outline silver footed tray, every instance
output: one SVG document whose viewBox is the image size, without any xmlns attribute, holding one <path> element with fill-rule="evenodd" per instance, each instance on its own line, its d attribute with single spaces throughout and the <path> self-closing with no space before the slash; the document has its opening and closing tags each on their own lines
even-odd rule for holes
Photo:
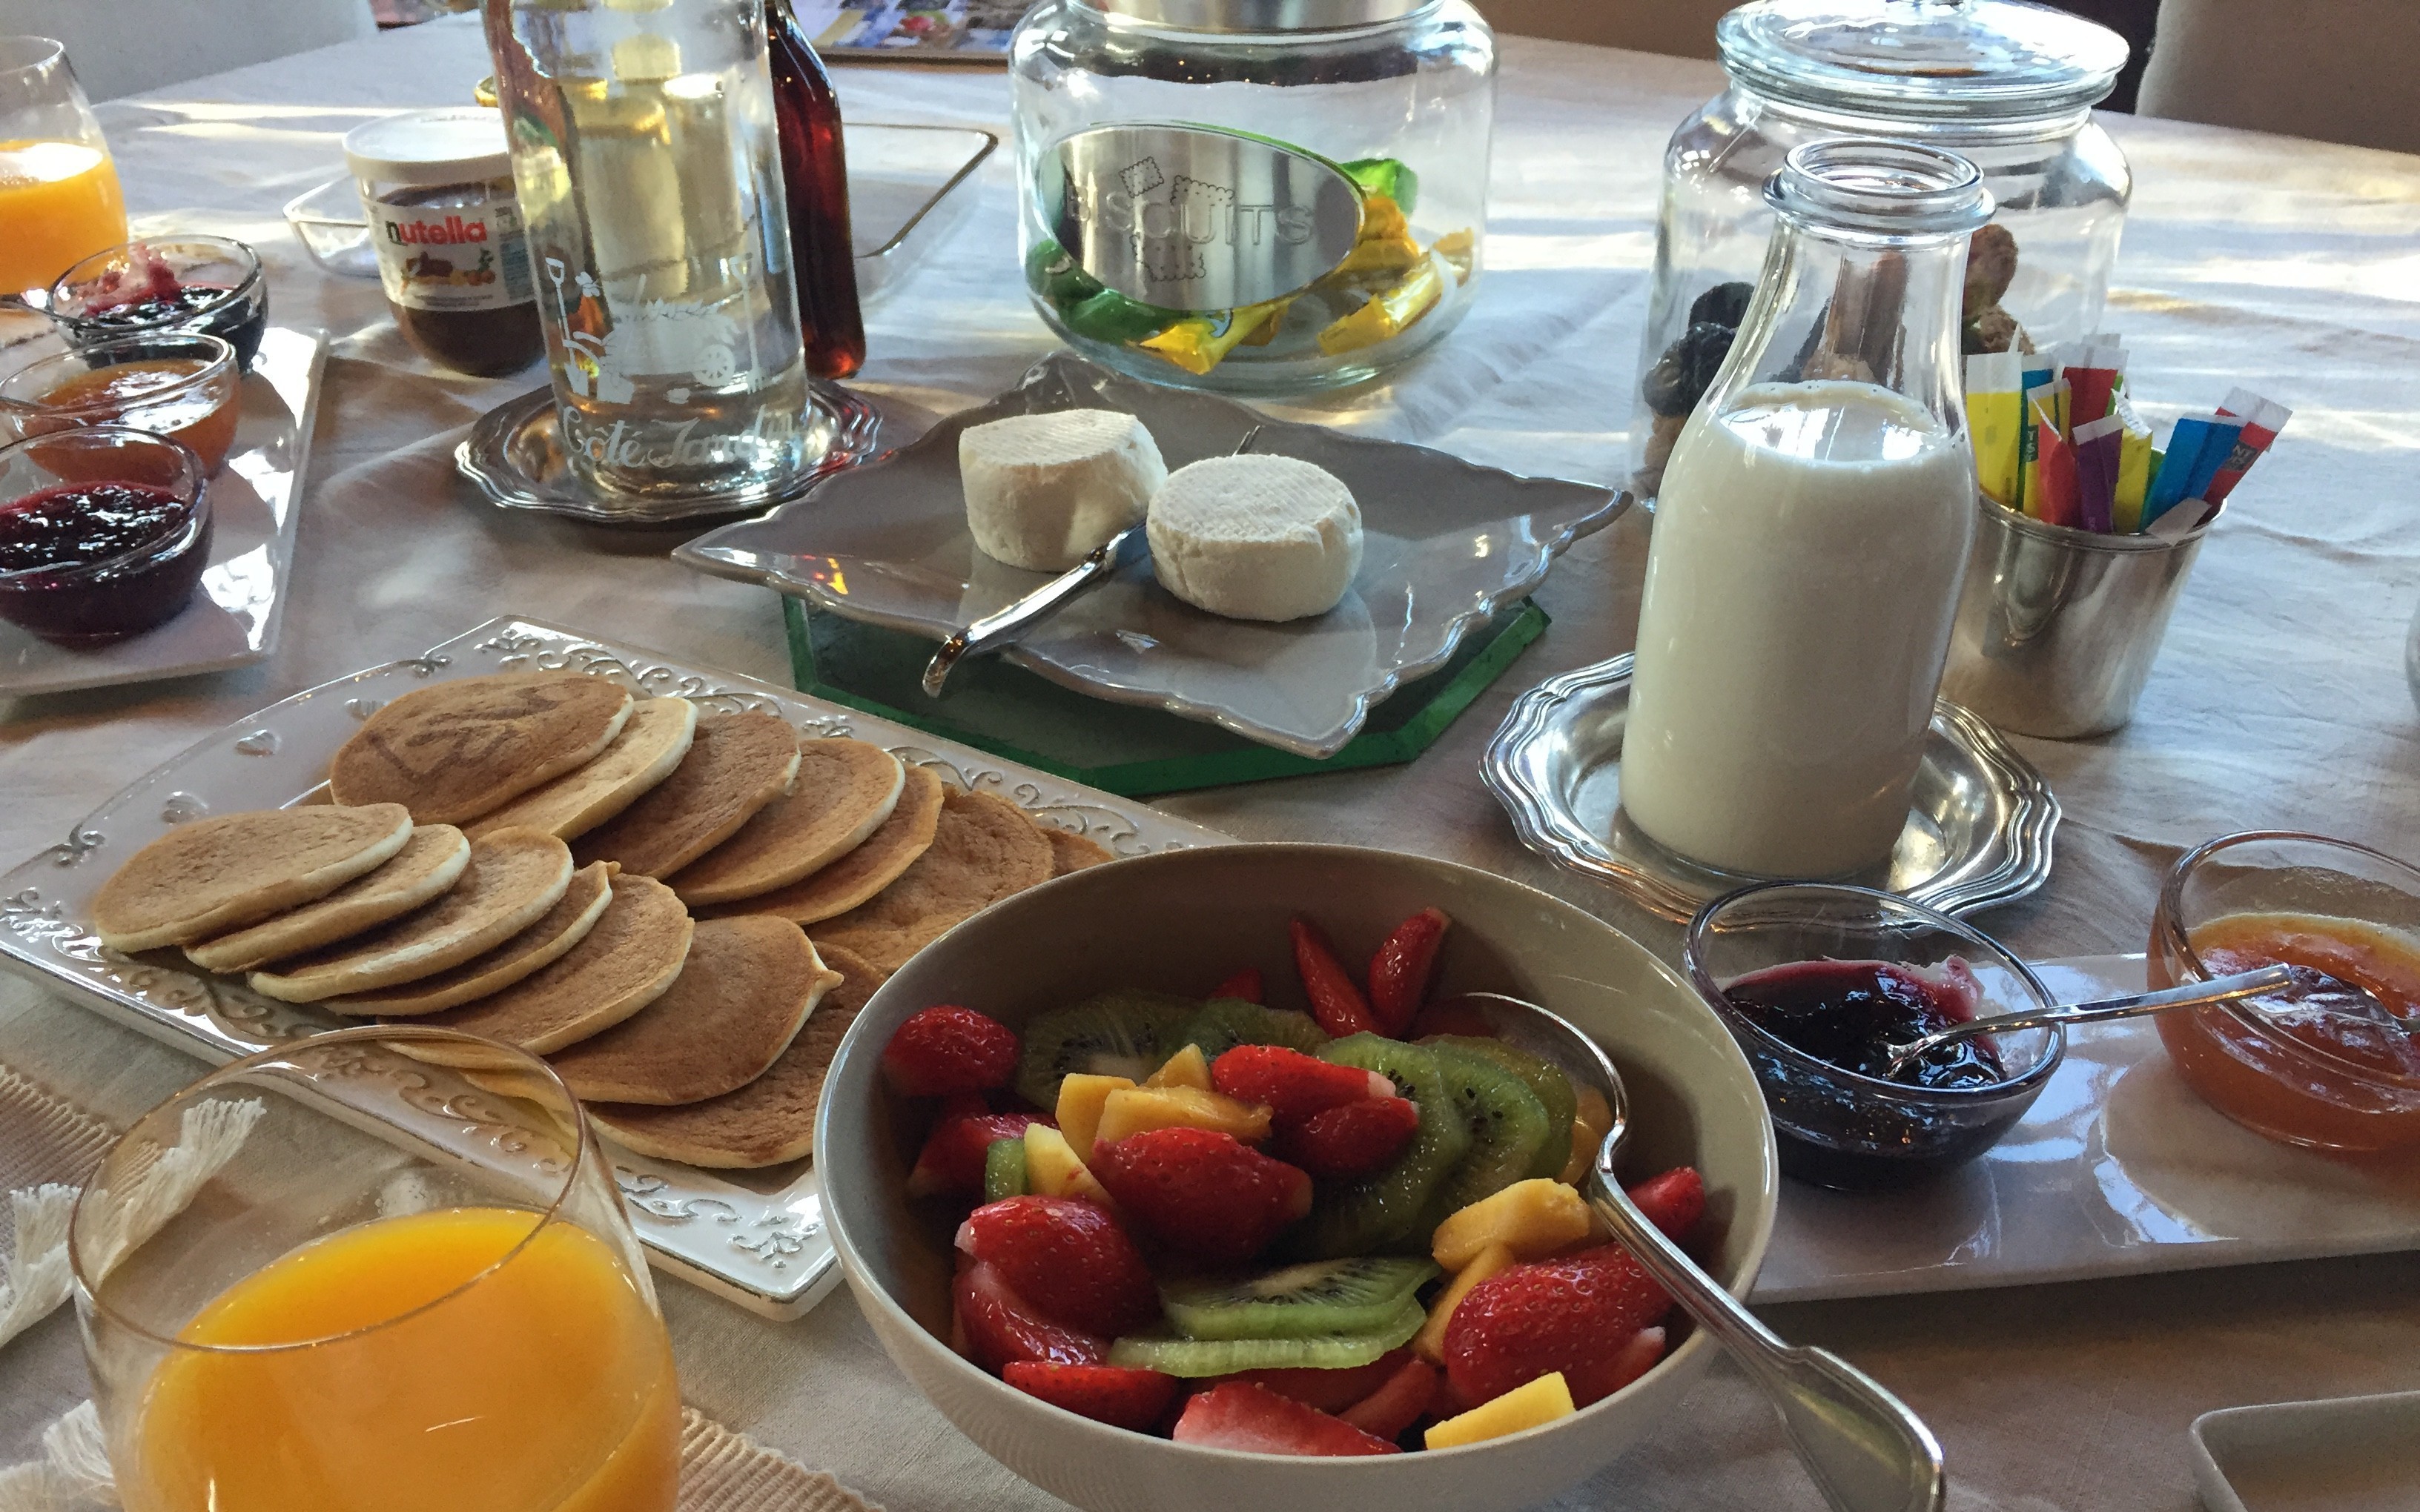
<svg viewBox="0 0 2420 1512">
<path fill-rule="evenodd" d="M 1695 867 L 1642 838 L 1620 812 L 1619 761 L 1626 717 L 1632 658 L 1628 654 L 1547 681 L 1520 697 L 1492 740 L 1482 763 L 1482 779 L 1506 810 L 1525 846 L 1572 871 L 1614 884 L 1658 915 L 1680 921 L 1745 879 Z M 1886 869 L 1872 876 L 1854 878 L 1948 913 L 1965 912 L 2025 897 L 2048 880 L 2060 806 L 2040 774 L 1985 720 L 1946 700 L 1938 701 L 1913 794 L 1911 812 Z"/>
<path fill-rule="evenodd" d="M 120 861 L 177 825 L 210 814 L 290 805 L 320 789 L 330 758 L 355 728 L 385 702 L 420 686 L 504 671 L 568 668 L 609 678 L 644 696 L 680 695 L 718 711 L 774 712 L 806 733 L 852 736 L 877 744 L 960 789 L 988 792 L 1020 805 L 1039 822 L 1085 836 L 1121 857 L 1226 839 L 1134 802 L 1066 782 L 878 718 L 770 686 L 545 624 L 501 617 L 418 656 L 385 663 L 297 694 L 203 739 L 101 805 L 56 844 L 0 877 L 0 964 L 178 1049 L 216 1063 L 341 1024 L 332 1013 L 258 996 L 238 981 L 193 971 L 175 951 L 129 956 L 104 948 L 89 928 L 89 900 Z M 607 1141 L 632 1221 L 658 1266 L 778 1319 L 799 1316 L 839 1282 L 837 1260 L 821 1215 L 819 1180 L 810 1158 L 758 1172 L 710 1172 L 615 1149 Z M 394 1095 L 387 1111 L 405 1136 L 442 1146 L 480 1138 L 479 1090 L 434 1066 L 386 1075 Z"/>
</svg>

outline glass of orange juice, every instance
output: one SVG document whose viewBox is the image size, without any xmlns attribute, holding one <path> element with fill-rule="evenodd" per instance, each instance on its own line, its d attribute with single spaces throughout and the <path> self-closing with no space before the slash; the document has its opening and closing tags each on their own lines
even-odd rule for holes
<svg viewBox="0 0 2420 1512">
<path fill-rule="evenodd" d="M 485 1041 L 434 1028 L 370 1026 L 311 1036 L 227 1065 L 144 1116 L 107 1155 L 78 1203 L 70 1237 L 78 1307 L 119 1497 L 127 1512 L 218 1512 L 307 1507 L 318 1512 L 673 1512 L 677 1489 L 679 1405 L 674 1365 L 641 1248 L 628 1225 L 613 1175 L 568 1091 L 543 1062 Z"/>
<path fill-rule="evenodd" d="M 120 186 L 105 142 L 59 41 L 35 37 L 0 37 L 0 294 L 45 288 L 63 271 L 82 257 L 127 239 L 127 224 Z"/>
</svg>

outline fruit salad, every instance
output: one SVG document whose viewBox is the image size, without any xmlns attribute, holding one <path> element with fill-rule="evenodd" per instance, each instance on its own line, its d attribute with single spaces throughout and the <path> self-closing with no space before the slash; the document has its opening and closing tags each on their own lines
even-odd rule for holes
<svg viewBox="0 0 2420 1512">
<path fill-rule="evenodd" d="M 910 1196 L 956 1222 L 952 1347 L 1013 1387 L 1103 1424 L 1201 1445 L 1286 1455 L 1350 1456 L 1462 1445 L 1540 1426 L 1617 1392 L 1662 1357 L 1671 1300 L 1609 1234 L 1577 1190 L 1612 1119 L 1603 1095 L 1487 1032 L 1483 1020 L 1429 994 L 1450 921 L 1430 908 L 1403 922 L 1357 978 L 1312 920 L 1292 922 L 1293 951 L 1307 1012 L 1269 1004 L 1260 972 L 1238 973 L 1201 1000 L 1141 991 L 1115 991 L 1039 1014 L 1019 1033 L 980 1012 L 949 1004 L 921 1010 L 895 1030 L 881 1057 L 890 1089 L 933 1113 L 908 1183 Z M 1658 1227 L 1685 1244 L 1706 1207 L 1699 1174 L 1681 1166 L 1630 1192 Z"/>
</svg>

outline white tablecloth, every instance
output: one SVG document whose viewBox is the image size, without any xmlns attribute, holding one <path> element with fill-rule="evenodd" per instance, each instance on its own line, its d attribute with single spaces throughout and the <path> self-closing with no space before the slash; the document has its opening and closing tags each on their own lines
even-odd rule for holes
<svg viewBox="0 0 2420 1512">
<path fill-rule="evenodd" d="M 2400 655 L 2418 571 L 2408 516 L 2420 406 L 2420 159 L 2118 116 L 2111 120 L 2139 184 L 2107 322 L 2126 334 L 2138 389 L 2175 413 L 2247 381 L 2296 408 L 2292 427 L 2208 543 L 2135 723 L 2098 742 L 2023 742 L 2066 805 L 2055 876 L 2045 891 L 1984 921 L 2037 957 L 2140 949 L 2158 873 L 2181 848 L 2232 827 L 2312 827 L 2420 856 L 2419 749 Z M 296 592 L 277 656 L 260 668 L 180 683 L 0 704 L 0 858 L 27 856 L 111 793 L 206 732 L 308 684 L 425 646 L 507 610 L 581 625 L 777 682 L 789 675 L 772 594 L 690 574 L 662 559 L 666 543 L 486 509 L 450 473 L 455 429 L 519 386 L 438 375 L 399 342 L 374 285 L 319 275 L 278 219 L 285 199 L 340 171 L 336 137 L 383 109 L 463 102 L 487 65 L 473 26 L 442 22 L 114 103 L 101 112 L 139 220 L 241 236 L 271 261 L 277 319 L 323 324 L 336 337 L 301 526 Z M 1960 1512 L 2189 1508 L 2183 1432 L 2193 1414 L 2222 1405 L 2420 1386 L 2420 1259 L 2381 1257 L 2009 1291 L 1771 1309 L 1785 1333 L 1838 1349 L 1905 1396 L 1946 1442 Z M 1664 136 L 1720 82 L 1712 65 L 1515 39 L 1506 42 L 1484 298 L 1450 343 L 1395 383 L 1284 411 L 1528 471 L 1612 479 L 1621 471 Z M 671 1282 L 662 1288 L 690 1401 L 896 1509 L 1054 1506 L 960 1439 L 887 1365 L 845 1293 L 782 1327 Z M 1556 625 L 1434 748 L 1412 766 L 1242 787 L 1168 799 L 1167 808 L 1245 837 L 1353 841 L 1459 858 L 1549 887 L 1670 949 L 1674 934 L 1523 852 L 1475 776 L 1476 756 L 1518 688 L 1629 646 L 1646 521 L 1632 518 L 1575 548 L 1539 595 Z M 867 389 L 901 435 L 1003 388 L 1051 344 L 1010 275 L 1011 192 L 1005 153 L 984 172 L 974 216 L 873 314 Z M 1563 1505 L 1779 1509 L 1820 1506 L 1745 1381 L 1718 1369 L 1679 1420 Z M 195 1073 L 194 1064 L 13 981 L 0 982 L 0 1057 L 120 1121 Z M 859 68 L 839 76 L 852 119 L 1006 124 L 1006 82 L 996 72 Z M 58 1318 L 0 1354 L 0 1464 L 22 1457 L 29 1431 L 86 1392 L 70 1321 Z"/>
</svg>

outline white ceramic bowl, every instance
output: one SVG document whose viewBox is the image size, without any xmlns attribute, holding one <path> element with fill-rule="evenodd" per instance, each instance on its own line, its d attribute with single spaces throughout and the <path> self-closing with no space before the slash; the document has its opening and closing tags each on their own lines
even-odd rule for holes
<svg viewBox="0 0 2420 1512">
<path fill-rule="evenodd" d="M 1041 1011 L 1122 985 L 1197 995 L 1246 965 L 1263 969 L 1275 1005 L 1297 1007 L 1286 921 L 1298 913 L 1323 923 L 1348 962 L 1364 962 L 1393 925 L 1424 905 L 1440 906 L 1454 921 L 1439 968 L 1444 990 L 1505 990 L 1558 1011 L 1601 1041 L 1623 1072 L 1635 1119 L 1625 1164 L 1637 1175 L 1693 1163 L 1707 1180 L 1713 1273 L 1739 1295 L 1752 1284 L 1771 1233 L 1776 1197 L 1776 1159 L 1761 1094 L 1731 1036 L 1678 976 L 1632 940 L 1578 908 L 1493 874 L 1442 861 L 1351 847 L 1262 843 L 1171 852 L 1081 872 L 1005 901 L 921 951 L 872 998 L 838 1051 L 819 1108 L 815 1146 L 825 1209 L 845 1273 L 889 1356 L 957 1427 L 1016 1473 L 1091 1512 L 1232 1512 L 1312 1506 L 1326 1512 L 1486 1512 L 1528 1506 L 1590 1476 L 1667 1419 L 1713 1359 L 1716 1346 L 1699 1331 L 1636 1382 L 1576 1414 L 1522 1434 L 1447 1451 L 1352 1458 L 1289 1458 L 1190 1446 L 1096 1424 L 1008 1387 L 948 1348 L 951 1223 L 907 1201 L 904 1186 L 927 1110 L 891 1097 L 878 1072 L 879 1052 L 909 1014 L 939 1002 L 961 1003 L 1017 1026 Z"/>
</svg>

